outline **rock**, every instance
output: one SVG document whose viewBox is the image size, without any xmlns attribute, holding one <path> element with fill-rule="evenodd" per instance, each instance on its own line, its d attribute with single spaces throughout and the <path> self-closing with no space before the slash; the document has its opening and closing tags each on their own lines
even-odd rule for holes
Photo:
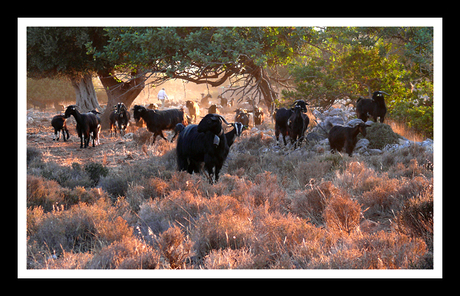
<svg viewBox="0 0 460 296">
<path fill-rule="evenodd" d="M 325 139 L 320 141 L 319 144 L 322 145 L 327 145 L 325 144 L 329 145 L 329 140 L 330 139 L 326 138 Z"/>
<path fill-rule="evenodd" d="M 435 143 L 434 142 L 433 140 L 428 138 L 429 139 L 424 140 L 426 141 L 421 142 L 421 144 L 423 147 L 427 146 L 431 146 Z"/>
<path fill-rule="evenodd" d="M 315 132 L 312 132 L 306 135 L 306 140 L 309 142 L 317 142 L 321 141 L 325 139 L 325 137 Z"/>
<path fill-rule="evenodd" d="M 328 116 L 337 116 L 342 114 L 344 112 L 340 109 L 336 108 L 332 108 L 328 110 Z"/>
<path fill-rule="evenodd" d="M 370 155 L 375 155 L 384 153 L 383 152 L 383 151 L 379 149 L 369 149 L 367 150 Z"/>
<path fill-rule="evenodd" d="M 388 144 L 384 147 L 384 151 L 388 151 L 392 152 L 398 150 L 400 146 L 399 144 Z"/>
<path fill-rule="evenodd" d="M 357 125 L 362 122 L 363 122 L 362 120 L 357 118 L 358 119 L 353 119 L 347 122 L 347 125 L 351 127 L 353 127 Z"/>
<path fill-rule="evenodd" d="M 366 148 L 367 150 L 367 148 L 370 143 L 371 142 L 367 139 L 363 138 L 364 139 L 360 139 L 356 144 L 355 149 Z"/>
<path fill-rule="evenodd" d="M 427 152 L 431 152 L 431 153 L 433 152 L 433 148 L 434 142 L 432 139 L 426 139 L 425 141 L 421 142 L 421 146 L 424 147 Z"/>
<path fill-rule="evenodd" d="M 336 116 L 332 116 L 334 117 L 327 117 L 325 121 L 324 122 L 323 128 L 324 128 L 329 132 L 332 127 L 336 125 L 343 125 L 344 123 L 344 121 L 342 117 Z"/>
</svg>

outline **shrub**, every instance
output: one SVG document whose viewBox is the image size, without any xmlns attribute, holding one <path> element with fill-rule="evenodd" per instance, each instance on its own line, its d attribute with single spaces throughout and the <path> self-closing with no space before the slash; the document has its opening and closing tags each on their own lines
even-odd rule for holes
<svg viewBox="0 0 460 296">
<path fill-rule="evenodd" d="M 34 175 L 40 175 L 47 179 L 56 181 L 62 186 L 72 189 L 77 186 L 88 187 L 93 187 L 93 182 L 85 171 L 81 169 L 79 165 L 72 165 L 72 168 L 61 166 L 53 162 L 47 162 L 32 170 Z"/>
<path fill-rule="evenodd" d="M 406 234 L 424 239 L 428 246 L 429 250 L 433 251 L 433 195 L 432 188 L 428 188 L 415 197 L 407 200 L 404 204 L 402 209 L 397 216 L 397 222 L 398 230 Z"/>
<path fill-rule="evenodd" d="M 426 253 L 426 245 L 421 239 L 415 238 L 411 238 L 403 234 L 399 234 L 395 232 L 389 232 L 381 231 L 373 234 L 366 234 L 355 238 L 349 242 L 351 248 L 355 248 L 362 251 L 363 255 L 359 259 L 361 260 L 356 260 L 352 268 L 380 269 L 409 268 L 414 268 L 423 260 Z"/>
<path fill-rule="evenodd" d="M 334 196 L 330 201 L 324 211 L 323 218 L 324 216 L 325 223 L 328 229 L 341 233 L 344 232 L 350 234 L 359 224 L 361 217 L 361 208 L 359 204 L 348 196 L 348 194 L 342 192 L 342 193 Z"/>
<path fill-rule="evenodd" d="M 382 213 L 386 211 L 390 210 L 398 206 L 399 202 L 400 196 L 396 194 L 400 185 L 400 181 L 394 179 L 380 178 L 377 186 L 372 190 L 363 193 L 362 200 L 364 207 L 370 210 L 368 214 L 377 213 Z"/>
<path fill-rule="evenodd" d="M 249 196 L 252 198 L 253 204 L 255 207 L 262 205 L 266 206 L 271 211 L 278 211 L 286 209 L 286 193 L 283 189 L 279 187 L 277 180 L 277 176 L 269 172 L 265 172 L 256 176 L 255 181 L 255 185 L 250 188 L 249 192 Z"/>
<path fill-rule="evenodd" d="M 27 147 L 27 166 L 33 162 L 41 162 L 42 158 L 42 153 L 40 149 L 32 147 Z"/>
<path fill-rule="evenodd" d="M 296 170 L 293 172 L 299 181 L 300 185 L 308 184 L 311 179 L 318 179 L 323 178 L 326 174 L 330 172 L 331 168 L 333 167 L 333 163 L 330 161 L 320 161 L 313 159 L 314 160 L 304 161 L 300 162 Z"/>
<path fill-rule="evenodd" d="M 373 123 L 372 125 L 366 128 L 366 134 L 367 132 L 366 138 L 370 141 L 368 148 L 375 149 L 382 149 L 388 144 L 398 144 L 399 136 L 395 133 L 393 131 L 389 125 L 382 123 Z"/>
<path fill-rule="evenodd" d="M 46 213 L 52 210 L 54 206 L 59 207 L 64 204 L 64 194 L 62 189 L 56 181 L 50 180 L 45 180 L 44 178 L 31 175 L 27 175 L 27 208 L 41 206 Z"/>
<path fill-rule="evenodd" d="M 56 181 L 51 180 L 47 180 L 41 177 L 37 177 L 32 175 L 28 175 L 27 180 L 27 208 L 41 206 L 45 212 L 49 212 L 55 209 L 67 209 L 71 206 L 81 202 L 92 204 L 101 198 L 107 198 L 107 194 L 99 188 L 92 188 L 88 191 L 83 187 L 77 186 L 71 190 L 70 189 L 61 187 Z"/>
<path fill-rule="evenodd" d="M 204 259 L 204 267 L 207 269 L 247 269 L 254 268 L 254 255 L 247 248 L 243 248 L 235 250 L 228 248 L 226 249 L 212 250 Z"/>
<path fill-rule="evenodd" d="M 166 259 L 172 269 L 176 269 L 185 268 L 185 262 L 188 257 L 192 254 L 191 250 L 192 246 L 192 242 L 183 233 L 178 226 L 170 227 L 170 228 L 161 234 L 159 236 L 156 241 L 158 248 L 161 252 L 162 256 Z"/>
<path fill-rule="evenodd" d="M 128 189 L 128 181 L 130 181 L 126 175 L 122 174 L 119 175 L 115 174 L 116 175 L 109 174 L 108 176 L 100 178 L 99 185 L 104 190 L 110 195 L 113 200 L 115 200 L 119 196 L 125 196 Z"/>
<path fill-rule="evenodd" d="M 97 185 L 99 181 L 101 176 L 107 176 L 109 171 L 106 167 L 99 163 L 91 162 L 86 164 L 84 168 L 87 173 L 92 181 L 93 186 Z"/>
<path fill-rule="evenodd" d="M 255 155 L 259 154 L 259 150 L 263 147 L 271 146 L 275 141 L 273 137 L 266 135 L 262 132 L 260 132 L 256 134 L 248 137 L 243 137 L 237 142 L 235 146 L 236 146 L 235 150 L 237 151 L 241 151 L 245 153 Z"/>
<path fill-rule="evenodd" d="M 128 203 L 132 211 L 137 213 L 140 209 L 141 203 L 142 205 L 145 201 L 143 191 L 144 193 L 144 187 L 139 185 L 129 185 L 128 188 L 126 195 L 126 200 Z"/>
<path fill-rule="evenodd" d="M 139 215 L 143 225 L 141 228 L 142 232 L 147 236 L 150 231 L 153 234 L 158 234 L 166 230 L 175 223 L 178 223 L 186 227 L 193 223 L 206 208 L 206 200 L 201 196 L 194 196 L 190 191 L 174 190 L 168 194 L 164 199 L 155 199 L 144 203 L 140 206 Z"/>
<path fill-rule="evenodd" d="M 164 197 L 170 190 L 169 185 L 166 181 L 157 177 L 152 177 L 144 182 L 144 189 L 143 193 L 145 197 L 154 198 L 160 197 Z"/>
<path fill-rule="evenodd" d="M 109 245 L 103 248 L 93 256 L 86 266 L 86 268 L 93 269 L 155 269 L 160 267 L 160 255 L 154 248 L 133 237 L 125 237 L 119 241 L 116 241 Z"/>
<path fill-rule="evenodd" d="M 28 222 L 30 239 L 30 242 L 35 242 L 40 246 L 45 246 L 50 250 L 60 254 L 64 251 L 72 251 L 85 252 L 93 250 L 99 246 L 107 245 L 126 236 L 132 236 L 132 231 L 124 219 L 118 217 L 115 208 L 111 206 L 107 199 L 100 198 L 94 205 L 89 205 L 82 203 L 73 206 L 68 210 L 55 210 L 39 217 L 38 212 L 30 212 L 29 217 L 33 217 L 33 221 Z"/>
<path fill-rule="evenodd" d="M 338 194 L 339 190 L 333 185 L 331 181 L 327 181 L 317 185 L 312 185 L 311 189 L 304 191 L 297 192 L 292 200 L 292 202 L 289 207 L 292 213 L 297 215 L 302 218 L 308 219 L 317 224 L 323 224 L 323 212 L 329 201 L 333 195 Z"/>
<path fill-rule="evenodd" d="M 312 227 L 307 224 L 307 220 L 297 218 L 291 214 L 283 215 L 277 212 L 275 213 L 265 213 L 261 210 L 258 210 L 255 222 L 255 231 L 257 234 L 257 239 L 254 244 L 256 252 L 264 254 L 269 257 L 273 254 L 292 252 L 295 246 L 301 243 L 306 239 Z"/>
<path fill-rule="evenodd" d="M 364 191 L 368 191 L 373 189 L 379 182 L 379 178 L 376 172 L 372 169 L 367 167 L 366 163 L 362 162 L 354 161 L 347 164 L 343 172 L 336 171 L 336 179 L 335 183 L 337 183 L 338 187 L 347 188 L 349 192 L 354 193 L 360 193 Z"/>
<path fill-rule="evenodd" d="M 249 245 L 249 242 L 253 239 L 254 235 L 251 221 L 248 219 L 248 215 L 241 211 L 237 213 L 231 209 L 226 209 L 222 213 L 214 214 L 205 214 L 198 220 L 192 234 L 193 241 L 195 241 L 194 248 L 198 257 L 204 257 L 212 250 L 224 249 L 228 248 L 235 249 L 239 249 Z"/>
</svg>

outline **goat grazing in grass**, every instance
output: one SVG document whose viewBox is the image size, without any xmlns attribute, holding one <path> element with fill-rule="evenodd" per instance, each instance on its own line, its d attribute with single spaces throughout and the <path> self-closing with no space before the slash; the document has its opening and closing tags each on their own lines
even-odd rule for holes
<svg viewBox="0 0 460 296">
<path fill-rule="evenodd" d="M 358 140 L 357 141 L 357 136 L 360 132 L 365 138 L 366 134 L 366 125 L 364 122 L 360 122 L 355 126 L 353 127 L 335 126 L 330 130 L 328 138 L 332 154 L 336 150 L 340 152 L 344 146 L 346 153 L 351 157 L 354 149 Z"/>
<path fill-rule="evenodd" d="M 67 140 L 69 137 L 69 132 L 66 125 L 66 118 L 62 115 L 57 115 L 52 118 L 51 123 L 54 129 L 54 133 L 53 140 L 59 141 L 60 135 L 60 133 L 62 130 L 63 140 L 66 141 L 66 133 L 67 135 Z"/>
<path fill-rule="evenodd" d="M 388 93 L 381 91 L 375 91 L 373 94 L 372 99 L 365 99 L 361 97 L 357 101 L 356 109 L 357 117 L 365 122 L 366 122 L 369 116 L 373 117 L 375 122 L 377 122 L 377 118 L 380 117 L 380 123 L 383 123 L 387 110 L 384 99 L 384 94 L 388 95 Z"/>
<path fill-rule="evenodd" d="M 95 139 L 98 139 L 99 124 L 96 115 L 90 112 L 82 114 L 78 112 L 76 105 L 71 105 L 67 107 L 64 117 L 67 118 L 73 115 L 76 121 L 76 128 L 79 138 L 80 136 L 81 143 L 80 148 L 87 148 L 89 144 L 90 134 L 92 134 L 93 142 L 93 147 L 95 147 Z"/>
<path fill-rule="evenodd" d="M 198 125 L 193 124 L 186 127 L 180 133 L 178 138 L 176 151 L 177 155 L 178 169 L 186 171 L 189 173 L 198 173 L 203 162 L 212 184 L 214 175 L 216 183 L 219 178 L 219 173 L 228 154 L 229 148 L 227 141 L 227 137 L 224 133 L 222 126 L 222 121 L 227 124 L 229 123 L 220 115 L 216 114 L 208 114 L 202 119 Z"/>
</svg>

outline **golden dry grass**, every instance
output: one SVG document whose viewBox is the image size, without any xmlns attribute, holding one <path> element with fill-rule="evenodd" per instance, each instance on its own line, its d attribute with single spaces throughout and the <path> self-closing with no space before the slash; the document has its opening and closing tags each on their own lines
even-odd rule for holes
<svg viewBox="0 0 460 296">
<path fill-rule="evenodd" d="M 27 216 L 27 268 L 87 268 L 128 269 L 165 268 L 169 269 L 232 268 L 258 269 L 269 268 L 351 268 L 364 269 L 387 268 L 433 268 L 433 199 L 432 154 L 415 147 L 373 156 L 346 156 L 312 152 L 307 145 L 297 151 L 274 148 L 273 132 L 267 124 L 263 132 L 245 132 L 232 147 L 218 183 L 211 185 L 203 175 L 176 171 L 174 144 L 160 140 L 153 146 L 136 145 L 136 141 L 106 137 L 101 146 L 84 150 L 75 148 L 76 142 L 62 143 L 50 142 L 41 125 L 30 127 L 28 143 Z"/>
</svg>

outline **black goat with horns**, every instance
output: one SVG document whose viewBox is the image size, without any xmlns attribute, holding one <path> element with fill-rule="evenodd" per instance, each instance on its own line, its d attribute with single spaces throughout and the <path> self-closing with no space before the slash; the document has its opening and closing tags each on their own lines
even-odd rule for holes
<svg viewBox="0 0 460 296">
<path fill-rule="evenodd" d="M 177 155 L 178 169 L 192 173 L 198 173 L 203 162 L 206 170 L 209 175 L 211 183 L 213 182 L 213 175 L 216 183 L 219 178 L 219 173 L 228 154 L 229 150 L 229 146 L 222 125 L 222 121 L 228 125 L 230 124 L 220 115 L 216 114 L 207 114 L 198 125 L 190 125 L 184 128 L 180 133 L 178 138 L 176 151 Z"/>
<path fill-rule="evenodd" d="M 90 134 L 92 134 L 93 142 L 93 147 L 95 147 L 95 141 L 98 141 L 99 124 L 96 115 L 90 112 L 86 113 L 79 113 L 76 105 L 69 105 L 66 110 L 64 117 L 69 118 L 72 114 L 76 121 L 76 128 L 79 138 L 80 136 L 81 143 L 80 148 L 88 148 L 90 139 Z"/>
<path fill-rule="evenodd" d="M 278 141 L 280 132 L 283 137 L 284 145 L 287 145 L 285 137 L 288 135 L 292 137 L 289 133 L 290 128 L 292 130 L 288 123 L 290 121 L 291 117 L 295 112 L 294 111 L 296 107 L 301 109 L 297 111 L 307 112 L 307 107 L 305 106 L 309 104 L 302 100 L 296 100 L 290 109 L 282 108 L 276 110 L 275 117 L 275 135 L 277 143 Z M 308 125 L 309 121 L 308 116 L 302 115 L 303 122 L 304 126 L 302 124 L 296 127 L 302 127 L 299 133 L 300 139 L 303 139 L 303 135 Z"/>
<path fill-rule="evenodd" d="M 371 99 L 365 99 L 360 97 L 357 102 L 356 109 L 357 117 L 365 122 L 366 122 L 369 116 L 373 117 L 375 122 L 377 122 L 377 118 L 380 117 L 380 123 L 383 123 L 387 110 L 385 103 L 383 94 L 390 95 L 383 91 L 375 91 Z"/>
</svg>

